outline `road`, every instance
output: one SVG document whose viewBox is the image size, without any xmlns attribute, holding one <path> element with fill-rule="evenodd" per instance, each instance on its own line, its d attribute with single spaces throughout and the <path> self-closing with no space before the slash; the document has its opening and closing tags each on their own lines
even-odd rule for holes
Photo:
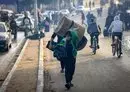
<svg viewBox="0 0 130 92">
<path fill-rule="evenodd" d="M 17 40 L 12 42 L 12 46 L 10 50 L 8 52 L 4 52 L 2 49 L 0 52 L 0 85 L 2 83 L 5 78 L 7 74 L 10 70 L 11 66 L 13 65 L 17 55 L 17 52 L 20 47 L 19 43 L 20 45 L 21 43 L 24 38 L 24 33 L 22 32 L 18 32 L 18 36 Z"/>
<path fill-rule="evenodd" d="M 130 92 L 130 49 L 125 49 L 126 46 L 123 45 L 123 55 L 119 60 L 117 57 L 113 57 L 112 55 L 111 44 L 111 38 L 104 38 L 103 35 L 101 35 L 99 41 L 100 39 L 100 49 L 98 50 L 96 55 L 92 55 L 92 51 L 89 47 L 90 43 L 90 41 L 89 41 L 87 46 L 82 50 L 78 52 L 76 67 L 76 69 L 73 81 L 72 82 L 74 83 L 74 87 L 69 91 L 67 92 Z M 64 85 L 65 83 L 64 74 L 60 74 L 60 67 L 59 63 L 51 54 L 48 50 L 45 51 L 48 51 L 46 56 L 45 69 L 46 70 L 45 75 L 45 87 L 44 91 L 47 92 L 66 92 Z M 98 18 L 97 21 L 101 26 L 102 30 L 105 23 L 105 19 L 107 12 L 108 11 L 105 11 L 102 18 Z M 125 32 L 123 38 L 127 40 L 128 40 L 127 37 L 130 36 L 130 32 Z M 73 17 L 74 20 L 80 23 L 80 16 L 76 15 L 77 16 Z M 89 40 L 89 37 L 86 33 L 85 35 Z M 125 40 L 123 40 L 123 43 L 125 43 Z"/>
</svg>

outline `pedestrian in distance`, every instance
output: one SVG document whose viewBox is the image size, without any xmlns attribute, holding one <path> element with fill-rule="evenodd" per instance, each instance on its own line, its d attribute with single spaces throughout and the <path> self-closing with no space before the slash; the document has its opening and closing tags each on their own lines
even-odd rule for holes
<svg viewBox="0 0 130 92">
<path fill-rule="evenodd" d="M 100 18 L 102 15 L 102 11 L 103 11 L 102 7 L 101 7 L 97 9 L 97 13 Z"/>
<path fill-rule="evenodd" d="M 81 13 L 82 25 L 84 24 L 85 16 L 83 10 Z"/>
<path fill-rule="evenodd" d="M 29 36 L 29 32 L 32 32 L 32 22 L 30 17 L 29 16 L 29 12 L 25 11 L 24 13 L 24 17 L 22 21 L 22 25 L 24 29 L 24 36 L 27 37 Z"/>
<path fill-rule="evenodd" d="M 89 3 L 89 7 L 91 11 L 91 6 L 92 4 L 90 0 Z"/>
<path fill-rule="evenodd" d="M 95 3 L 94 0 L 92 4 L 93 6 L 94 7 L 95 7 Z"/>
<path fill-rule="evenodd" d="M 15 20 L 13 15 L 11 18 L 10 24 L 10 28 L 12 31 L 13 36 L 14 34 L 14 40 L 18 39 L 17 38 L 17 27 L 18 29 L 17 24 Z"/>
<path fill-rule="evenodd" d="M 49 17 L 46 17 L 46 18 L 43 23 L 45 30 L 45 32 L 49 32 L 50 30 L 50 21 Z"/>
<path fill-rule="evenodd" d="M 28 15 L 28 12 L 26 12 L 25 11 L 24 16 L 22 23 L 23 27 L 25 25 L 29 25 L 31 30 L 32 23 L 31 20 Z"/>
</svg>

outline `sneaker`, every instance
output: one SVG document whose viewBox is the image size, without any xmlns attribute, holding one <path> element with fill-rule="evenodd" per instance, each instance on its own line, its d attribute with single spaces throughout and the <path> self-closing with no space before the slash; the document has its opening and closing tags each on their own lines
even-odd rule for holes
<svg viewBox="0 0 130 92">
<path fill-rule="evenodd" d="M 69 90 L 71 87 L 69 83 L 68 83 L 64 86 Z"/>
<path fill-rule="evenodd" d="M 115 46 L 115 44 L 111 44 L 111 46 Z"/>
<path fill-rule="evenodd" d="M 71 87 L 75 87 L 74 86 L 71 82 L 70 85 Z"/>
<path fill-rule="evenodd" d="M 97 45 L 97 49 L 101 48 L 99 47 L 101 46 Z"/>
<path fill-rule="evenodd" d="M 63 69 L 59 72 L 64 73 L 64 69 Z"/>
</svg>

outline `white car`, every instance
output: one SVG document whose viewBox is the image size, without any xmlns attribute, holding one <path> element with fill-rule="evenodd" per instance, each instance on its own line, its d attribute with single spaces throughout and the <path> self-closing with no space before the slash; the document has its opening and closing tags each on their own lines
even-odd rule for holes
<svg viewBox="0 0 130 92">
<path fill-rule="evenodd" d="M 67 15 L 70 14 L 69 10 L 68 9 L 64 9 L 60 11 L 63 15 Z"/>
<path fill-rule="evenodd" d="M 24 17 L 24 14 L 15 14 L 16 19 L 17 18 Z"/>
<path fill-rule="evenodd" d="M 19 17 L 15 19 L 17 26 L 21 26 L 22 22 L 24 17 Z"/>
<path fill-rule="evenodd" d="M 81 12 L 85 10 L 85 7 L 83 6 L 78 6 L 77 8 L 77 12 Z"/>
<path fill-rule="evenodd" d="M 0 49 L 4 49 L 4 50 L 8 51 L 11 46 L 12 43 L 11 30 L 9 30 L 9 29 L 4 22 L 0 22 Z"/>
<path fill-rule="evenodd" d="M 15 13 L 11 10 L 5 9 L 0 10 L 3 12 L 7 12 L 9 17 L 13 15 L 11 14 Z"/>
</svg>

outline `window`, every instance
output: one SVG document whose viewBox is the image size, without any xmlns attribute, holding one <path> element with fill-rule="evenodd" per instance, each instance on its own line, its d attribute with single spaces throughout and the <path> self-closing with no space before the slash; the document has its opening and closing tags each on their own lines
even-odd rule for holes
<svg viewBox="0 0 130 92">
<path fill-rule="evenodd" d="M 5 28 L 3 24 L 0 24 L 0 32 L 5 32 Z"/>
</svg>

